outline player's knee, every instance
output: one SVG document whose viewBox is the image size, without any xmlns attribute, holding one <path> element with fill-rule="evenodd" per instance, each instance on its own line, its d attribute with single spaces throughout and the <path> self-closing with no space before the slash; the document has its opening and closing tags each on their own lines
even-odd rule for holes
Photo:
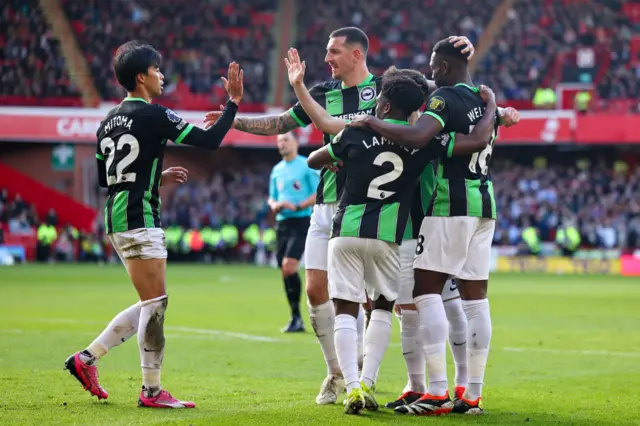
<svg viewBox="0 0 640 426">
<path fill-rule="evenodd" d="M 329 297 L 327 277 L 326 271 L 314 270 L 306 270 L 306 291 L 309 303 L 312 306 L 317 306 L 325 303 L 329 301 Z"/>
<path fill-rule="evenodd" d="M 282 263 L 281 269 L 282 275 L 285 279 L 286 278 L 298 272 L 299 263 L 300 262 L 295 259 L 285 258 Z"/>
</svg>

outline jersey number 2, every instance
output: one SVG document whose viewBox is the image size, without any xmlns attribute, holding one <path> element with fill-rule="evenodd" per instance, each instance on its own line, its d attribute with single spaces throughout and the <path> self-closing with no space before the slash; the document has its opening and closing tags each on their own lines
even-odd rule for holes
<svg viewBox="0 0 640 426">
<path fill-rule="evenodd" d="M 125 169 L 132 164 L 134 160 L 138 157 L 140 149 L 138 140 L 132 134 L 124 134 L 118 139 L 117 143 L 108 137 L 101 140 L 100 146 L 103 153 L 108 153 L 106 164 L 107 178 L 107 184 L 110 186 L 116 184 L 125 182 L 130 183 L 136 181 L 136 172 L 125 173 Z M 118 161 L 116 165 L 115 175 L 109 175 L 109 171 L 115 159 L 116 151 L 120 151 L 127 144 L 130 148 L 129 153 Z"/>
<path fill-rule="evenodd" d="M 472 173 L 477 174 L 481 174 L 486 176 L 488 173 L 488 164 L 491 157 L 494 142 L 496 137 L 496 133 L 494 128 L 491 141 L 483 151 L 474 153 L 471 158 L 469 165 L 469 169 Z M 469 134 L 474 130 L 475 125 L 469 125 Z"/>
<path fill-rule="evenodd" d="M 380 166 L 387 162 L 392 163 L 394 169 L 372 180 L 368 188 L 367 197 L 369 198 L 382 200 L 394 194 L 396 192 L 380 190 L 380 186 L 395 181 L 402 174 L 403 168 L 403 162 L 400 156 L 392 152 L 384 152 L 375 157 L 373 164 L 379 166 Z"/>
</svg>

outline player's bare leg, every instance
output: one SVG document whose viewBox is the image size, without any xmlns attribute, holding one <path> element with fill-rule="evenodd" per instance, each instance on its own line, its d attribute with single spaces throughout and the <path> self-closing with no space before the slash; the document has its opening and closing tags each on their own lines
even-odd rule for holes
<svg viewBox="0 0 640 426">
<path fill-rule="evenodd" d="M 483 414 L 482 399 L 482 389 L 492 334 L 492 328 L 489 305 L 487 296 L 488 280 L 457 280 L 462 300 L 462 305 L 467 318 L 468 326 L 467 339 L 468 345 L 467 352 L 469 375 L 469 384 L 462 398 L 455 401 L 453 409 L 454 413 Z"/>
<path fill-rule="evenodd" d="M 414 301 L 419 314 L 420 330 L 420 337 L 423 343 L 429 381 L 426 394 L 412 404 L 395 408 L 397 412 L 416 415 L 438 415 L 450 412 L 451 408 L 447 381 L 446 362 L 446 343 L 448 335 L 448 323 L 442 299 L 442 292 L 449 275 L 440 272 L 414 269 Z"/>
<path fill-rule="evenodd" d="M 335 310 L 333 302 L 329 298 L 327 271 L 316 269 L 306 269 L 306 290 L 311 324 L 321 347 L 327 367 L 327 376 L 323 382 L 319 393 L 316 398 L 316 403 L 322 405 L 335 403 L 338 395 L 344 391 L 344 381 L 336 353 L 334 338 Z"/>
</svg>

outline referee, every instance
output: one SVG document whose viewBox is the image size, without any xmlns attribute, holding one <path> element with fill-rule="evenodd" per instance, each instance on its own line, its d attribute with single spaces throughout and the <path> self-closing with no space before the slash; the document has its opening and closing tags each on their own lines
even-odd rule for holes
<svg viewBox="0 0 640 426">
<path fill-rule="evenodd" d="M 304 326 L 300 314 L 301 279 L 298 273 L 299 263 L 305 247 L 306 238 L 313 206 L 316 199 L 316 191 L 319 181 L 319 174 L 308 167 L 306 157 L 298 155 L 298 141 L 293 132 L 278 135 L 277 140 L 278 149 L 283 159 L 272 170 L 270 178 L 268 205 L 276 215 L 277 227 L 277 261 L 281 270 L 287 296 L 291 310 L 291 320 L 282 332 L 304 332 Z"/>
</svg>

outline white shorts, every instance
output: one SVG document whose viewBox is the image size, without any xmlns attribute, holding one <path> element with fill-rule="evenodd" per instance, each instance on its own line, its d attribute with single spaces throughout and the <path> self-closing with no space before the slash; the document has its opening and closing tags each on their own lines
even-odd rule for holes
<svg viewBox="0 0 640 426">
<path fill-rule="evenodd" d="M 414 274 L 414 260 L 416 255 L 417 239 L 403 241 L 400 247 L 400 268 L 398 296 L 396 302 L 397 305 L 406 304 L 413 304 Z M 444 302 L 460 297 L 455 281 L 448 279 L 444 287 L 442 293 L 442 298 Z"/>
<path fill-rule="evenodd" d="M 305 244 L 304 259 L 305 269 L 319 270 L 328 271 L 328 265 L 327 259 L 329 239 L 332 226 L 333 217 L 337 209 L 337 203 L 314 205 L 313 211 L 310 220 L 310 224 Z"/>
<path fill-rule="evenodd" d="M 442 272 L 464 280 L 487 280 L 489 275 L 491 256 L 491 248 L 495 227 L 495 219 L 471 217 L 428 217 L 423 218 L 419 234 L 424 238 L 422 245 L 418 245 L 414 262 L 414 268 L 418 269 Z"/>
<path fill-rule="evenodd" d="M 379 240 L 353 237 L 334 237 L 329 242 L 329 267 L 328 271 L 329 291 L 331 299 L 340 299 L 358 303 L 367 303 L 367 295 L 374 301 L 382 296 L 389 301 L 395 301 L 398 294 L 398 275 L 400 271 L 399 248 L 397 244 Z"/>
<path fill-rule="evenodd" d="M 167 258 L 167 252 L 164 231 L 160 228 L 139 228 L 122 232 L 109 234 L 108 237 L 121 260 L 125 263 L 124 259 L 163 259 Z"/>
</svg>

